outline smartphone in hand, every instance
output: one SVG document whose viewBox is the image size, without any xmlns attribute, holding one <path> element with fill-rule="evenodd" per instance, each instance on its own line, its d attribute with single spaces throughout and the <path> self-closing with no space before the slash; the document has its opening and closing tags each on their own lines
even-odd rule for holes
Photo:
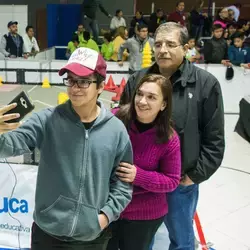
<svg viewBox="0 0 250 250">
<path fill-rule="evenodd" d="M 25 116 L 33 110 L 34 110 L 35 106 L 33 104 L 31 100 L 25 92 L 26 91 L 23 91 L 15 97 L 9 104 L 16 103 L 17 103 L 17 106 L 13 109 L 5 113 L 4 115 L 9 114 L 16 113 L 20 114 L 20 117 L 7 121 L 5 122 L 8 123 L 13 123 L 21 121 Z"/>
</svg>

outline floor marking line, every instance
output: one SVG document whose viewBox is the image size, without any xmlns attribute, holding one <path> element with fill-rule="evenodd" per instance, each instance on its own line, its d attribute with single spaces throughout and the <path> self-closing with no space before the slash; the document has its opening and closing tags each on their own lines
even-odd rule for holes
<svg viewBox="0 0 250 250">
<path fill-rule="evenodd" d="M 29 93 L 33 91 L 34 89 L 38 87 L 38 85 L 35 86 L 31 88 L 31 89 L 27 91 Z"/>
<path fill-rule="evenodd" d="M 39 103 L 46 106 L 51 107 L 55 107 L 49 104 L 38 100 L 34 100 L 33 103 Z"/>
</svg>

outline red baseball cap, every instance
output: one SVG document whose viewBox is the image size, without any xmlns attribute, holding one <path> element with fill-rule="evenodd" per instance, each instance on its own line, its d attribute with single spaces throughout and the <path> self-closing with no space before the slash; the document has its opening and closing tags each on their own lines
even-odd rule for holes
<svg viewBox="0 0 250 250">
<path fill-rule="evenodd" d="M 60 77 L 68 71 L 70 71 L 76 75 L 81 77 L 88 76 L 92 74 L 97 73 L 105 78 L 106 78 L 106 71 L 107 65 L 104 59 L 99 53 L 94 50 L 87 48 L 77 48 L 71 55 L 66 65 L 61 69 L 60 69 L 59 73 Z"/>
</svg>

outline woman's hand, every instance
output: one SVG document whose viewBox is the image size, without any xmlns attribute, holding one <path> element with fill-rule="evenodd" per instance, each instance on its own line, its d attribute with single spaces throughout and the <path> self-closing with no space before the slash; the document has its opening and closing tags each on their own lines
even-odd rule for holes
<svg viewBox="0 0 250 250">
<path fill-rule="evenodd" d="M 135 166 L 128 163 L 122 162 L 121 162 L 118 167 L 116 173 L 119 179 L 124 182 L 131 183 L 133 182 L 136 176 L 137 170 Z"/>
</svg>

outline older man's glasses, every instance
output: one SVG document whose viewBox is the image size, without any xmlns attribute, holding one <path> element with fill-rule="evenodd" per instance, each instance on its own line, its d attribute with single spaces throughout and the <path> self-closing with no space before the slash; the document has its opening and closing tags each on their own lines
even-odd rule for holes
<svg viewBox="0 0 250 250">
<path fill-rule="evenodd" d="M 90 84 L 93 83 L 97 83 L 97 81 L 96 80 L 84 79 L 76 79 L 68 78 L 64 78 L 63 81 L 64 85 L 66 85 L 68 87 L 72 87 L 76 84 L 78 88 L 86 89 L 89 88 Z"/>
</svg>

